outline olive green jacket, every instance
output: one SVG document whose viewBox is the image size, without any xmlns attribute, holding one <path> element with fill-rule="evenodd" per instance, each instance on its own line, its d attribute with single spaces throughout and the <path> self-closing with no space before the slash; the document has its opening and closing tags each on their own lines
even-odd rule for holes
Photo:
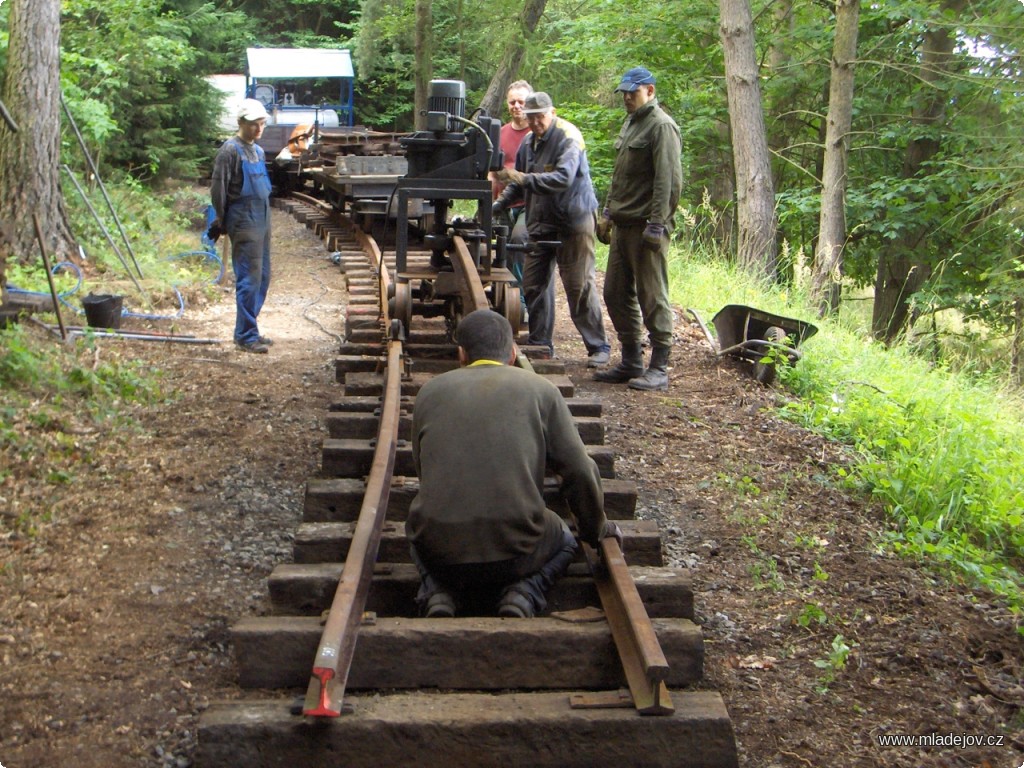
<svg viewBox="0 0 1024 768">
<path fill-rule="evenodd" d="M 414 406 L 412 450 L 420 485 L 409 511 L 406 533 L 420 555 L 435 563 L 451 564 L 500 562 L 532 553 L 545 534 L 548 518 L 543 493 L 545 472 L 549 469 L 561 477 L 561 492 L 578 523 L 580 538 L 595 547 L 606 523 L 601 482 L 597 466 L 587 452 L 566 403 L 556 387 L 542 376 L 505 365 L 484 365 L 457 369 L 435 377 L 420 389 Z"/>
<path fill-rule="evenodd" d="M 638 225 L 649 223 L 663 224 L 670 232 L 682 185 L 681 154 L 681 138 L 678 126 L 659 106 L 655 97 L 626 119 L 615 142 L 616 157 L 606 205 L 614 223 L 619 226 Z"/>
</svg>

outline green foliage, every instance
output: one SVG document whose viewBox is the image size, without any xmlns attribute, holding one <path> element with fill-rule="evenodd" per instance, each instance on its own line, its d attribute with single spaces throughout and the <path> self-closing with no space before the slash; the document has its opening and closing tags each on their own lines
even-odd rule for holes
<svg viewBox="0 0 1024 768">
<path fill-rule="evenodd" d="M 851 465 L 835 469 L 837 479 L 878 499 L 891 514 L 892 528 L 885 537 L 894 550 L 933 564 L 969 584 L 981 586 L 1003 596 L 1015 611 L 1024 607 L 1024 528 L 1021 524 L 1024 495 L 1019 479 L 1024 473 L 1024 420 L 1020 394 L 1001 387 L 997 380 L 934 366 L 903 345 L 889 349 L 867 342 L 840 319 L 819 322 L 820 332 L 800 346 L 805 355 L 795 366 L 779 370 L 780 380 L 799 397 L 783 408 L 784 416 L 851 447 Z M 698 308 L 706 320 L 724 304 L 741 303 L 790 317 L 814 317 L 798 292 L 758 283 L 736 268 L 716 259 L 676 249 L 669 267 L 673 302 Z"/>
<path fill-rule="evenodd" d="M 143 179 L 195 176 L 200 163 L 208 159 L 211 138 L 215 136 L 219 99 L 203 77 L 221 68 L 232 56 L 214 53 L 229 40 L 230 29 L 237 32 L 231 39 L 247 39 L 248 21 L 237 12 L 217 10 L 213 3 L 179 3 L 180 9 L 159 0 L 66 0 L 62 5 L 62 86 L 68 105 L 95 159 Z M 86 167 L 74 136 L 68 133 L 64 139 L 65 155 L 74 167 Z"/>
<path fill-rule="evenodd" d="M 131 356 L 127 349 L 111 343 L 98 349 L 95 338 L 87 335 L 64 345 L 32 325 L 23 324 L 0 330 L 0 487 L 33 488 L 33 492 L 46 495 L 47 487 L 73 482 L 92 469 L 95 444 L 115 432 L 128 436 L 134 427 L 133 410 L 167 399 L 160 373 Z M 149 294 L 154 301 L 171 293 L 170 283 L 177 283 L 183 291 L 187 282 L 209 281 L 210 264 L 191 265 L 165 261 L 162 247 L 172 242 L 169 232 L 194 229 L 197 199 L 190 189 L 153 198 L 139 182 L 108 188 L 132 233 L 136 226 L 146 227 L 152 248 L 138 248 Z M 30 537 L 47 521 L 47 515 L 33 516 L 17 511 L 18 493 L 11 500 L 13 517 L 0 517 L 0 527 L 9 526 Z M 104 274 L 103 270 L 115 271 L 111 265 L 93 262 L 81 291 L 105 292 L 108 285 L 127 287 L 122 271 L 117 282 Z M 20 288 L 46 291 L 45 275 L 41 263 L 33 269 L 15 273 Z M 56 278 L 61 291 L 75 288 L 75 281 L 63 273 Z M 126 305 L 140 310 L 142 299 L 132 294 L 126 296 Z M 163 265 L 166 273 L 161 276 L 157 267 Z M 68 300 L 77 305 L 77 295 Z"/>
<path fill-rule="evenodd" d="M 818 692 L 823 693 L 827 692 L 830 684 L 834 682 L 838 674 L 844 670 L 848 662 L 849 656 L 857 644 L 849 645 L 843 635 L 838 634 L 833 638 L 827 658 L 816 660 L 813 664 L 822 671 Z"/>
<path fill-rule="evenodd" d="M 720 85 L 723 68 L 718 32 L 718 4 L 706 1 L 688 4 L 683 15 L 676 3 L 665 0 L 634 5 L 605 1 L 581 5 L 549 0 L 546 26 L 537 35 L 542 54 L 526 74 L 535 87 L 550 92 L 559 112 L 578 125 L 587 139 L 593 178 L 601 199 L 609 181 L 614 153 L 612 144 L 625 117 L 620 94 L 612 92 L 623 72 L 642 63 L 657 76 L 657 94 L 660 104 L 678 122 L 683 136 L 684 200 L 696 207 L 712 179 L 729 168 L 729 155 L 722 128 L 727 122 L 725 95 Z"/>
<path fill-rule="evenodd" d="M 1007 412 L 1019 413 L 1019 400 L 1012 394 L 996 391 L 990 383 L 974 381 L 930 366 L 901 349 L 888 352 L 864 345 L 852 336 L 834 330 L 829 333 L 830 357 L 810 356 L 785 376 L 787 382 L 803 398 L 786 408 L 793 417 L 855 448 L 859 460 L 845 480 L 871 493 L 889 508 L 897 527 L 889 535 L 895 549 L 945 563 L 970 580 L 977 580 L 1019 604 L 1024 580 L 1018 570 L 1024 554 L 1024 530 L 1020 511 L 1024 504 L 1024 493 L 1018 481 L 1024 464 L 1019 448 L 1024 433 L 1020 419 L 1007 418 Z"/>
<path fill-rule="evenodd" d="M 106 188 L 131 247 L 131 253 L 120 236 L 116 223 L 98 191 L 86 191 L 104 226 L 113 239 L 129 268 L 125 269 L 85 205 L 77 195 L 67 201 L 71 225 L 88 259 L 85 282 L 80 285 L 76 273 L 67 267 L 55 268 L 55 287 L 66 302 L 65 313 L 80 312 L 80 299 L 88 292 L 125 295 L 125 310 L 138 313 L 171 316 L 180 308 L 179 292 L 187 296 L 215 289 L 213 284 L 220 272 L 219 258 L 200 254 L 188 255 L 201 249 L 200 237 L 204 220 L 203 213 L 209 201 L 205 190 L 184 187 L 153 193 L 139 181 L 125 176 L 121 181 L 111 180 Z M 40 256 L 24 264 L 8 263 L 7 275 L 9 284 L 23 290 L 48 294 L 48 284 Z M 147 296 L 140 295 L 129 271 L 143 287 Z M 137 278 L 136 262 L 144 277 Z"/>
<path fill-rule="evenodd" d="M 87 338 L 74 347 L 65 348 L 42 344 L 38 338 L 31 337 L 17 324 L 0 332 L 0 345 L 5 353 L 0 359 L 0 387 L 16 401 L 22 398 L 38 398 L 58 403 L 69 399 L 79 402 L 84 411 L 101 418 L 111 415 L 122 402 L 150 402 L 162 396 L 158 384 L 136 361 L 123 361 L 120 365 L 105 361 L 94 367 L 90 359 L 93 342 Z M 33 412 L 31 419 L 41 425 L 48 424 L 46 409 Z M 5 408 L 11 408 L 11 401 L 5 401 Z"/>
<path fill-rule="evenodd" d="M 828 623 L 828 617 L 826 612 L 818 605 L 814 603 L 807 603 L 796 618 L 796 624 L 805 628 L 809 628 L 813 625 L 823 626 Z"/>
<path fill-rule="evenodd" d="M 821 582 L 826 582 L 830 579 L 830 575 L 821 567 L 820 563 L 816 561 L 814 565 L 814 580 Z"/>
<path fill-rule="evenodd" d="M 587 156 L 591 175 L 599 201 L 603 203 L 612 172 L 615 157 L 614 140 L 625 117 L 625 111 L 620 107 L 611 108 L 600 103 L 557 103 L 557 114 L 585 131 Z"/>
<path fill-rule="evenodd" d="M 753 581 L 755 589 L 777 592 L 785 588 L 784 581 L 778 571 L 778 562 L 774 556 L 764 554 L 749 566 L 749 571 Z"/>
<path fill-rule="evenodd" d="M 1010 324 L 1013 304 L 1002 300 L 1008 286 L 1004 279 L 1020 254 L 1020 192 L 1024 185 L 1018 136 L 1024 116 L 1019 84 L 1022 75 L 1018 45 L 1024 30 L 1024 8 L 1018 3 L 971 2 L 969 14 L 943 13 L 944 3 L 908 1 L 862 6 L 853 126 L 848 167 L 847 216 L 849 239 L 844 249 L 844 274 L 858 286 L 874 282 L 880 256 L 913 263 L 928 280 L 924 291 L 912 298 L 912 313 L 919 317 L 953 305 L 1000 331 Z M 781 236 L 811 253 L 817 234 L 822 123 L 826 105 L 814 103 L 827 90 L 831 26 L 817 9 L 802 12 L 792 34 L 770 42 L 800 52 L 800 74 L 768 73 L 768 104 L 779 103 L 780 115 L 767 115 L 773 146 L 778 147 L 776 172 Z M 957 43 L 947 69 L 921 67 L 920 54 L 929 30 L 947 31 Z M 938 92 L 943 112 L 924 119 L 924 112 Z M 809 28 L 822 31 L 819 44 L 805 38 Z M 789 98 L 784 112 L 781 98 L 770 98 L 777 87 Z"/>
<path fill-rule="evenodd" d="M 6 70 L 9 35 L 8 30 L 9 26 L 8 21 L 10 10 L 10 3 L 0 3 L 0 74 Z"/>
</svg>

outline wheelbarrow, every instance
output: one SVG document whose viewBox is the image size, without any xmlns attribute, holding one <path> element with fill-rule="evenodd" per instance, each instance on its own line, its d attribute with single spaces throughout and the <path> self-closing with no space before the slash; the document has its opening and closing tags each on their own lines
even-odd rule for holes
<svg viewBox="0 0 1024 768">
<path fill-rule="evenodd" d="M 743 305 L 726 305 L 712 319 L 717 337 L 717 342 L 695 309 L 688 310 L 698 323 L 716 356 L 730 355 L 753 363 L 753 374 L 757 381 L 767 386 L 774 382 L 776 375 L 776 365 L 781 356 L 785 357 L 790 365 L 794 365 L 803 355 L 796 347 L 817 332 L 817 327 L 807 322 L 774 314 Z"/>
</svg>

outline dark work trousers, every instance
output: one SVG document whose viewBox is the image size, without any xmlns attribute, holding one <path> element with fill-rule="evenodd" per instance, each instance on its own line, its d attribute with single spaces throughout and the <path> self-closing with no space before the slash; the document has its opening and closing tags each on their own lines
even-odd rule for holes
<svg viewBox="0 0 1024 768">
<path fill-rule="evenodd" d="M 646 326 L 653 347 L 672 347 L 673 315 L 669 299 L 669 284 L 667 267 L 668 237 L 663 237 L 660 246 L 654 247 L 642 239 L 645 223 L 634 225 L 613 225 L 604 286 L 604 301 L 621 345 L 642 344 Z"/>
<path fill-rule="evenodd" d="M 524 206 L 510 208 L 506 211 L 511 227 L 508 243 L 515 246 L 525 246 L 528 241 L 526 216 Z M 525 257 L 525 251 L 517 249 L 513 249 L 508 252 L 508 268 L 516 279 L 516 284 L 520 290 L 521 305 L 525 314 L 528 310 L 525 293 L 523 286 L 523 272 Z M 548 286 L 550 294 L 550 303 L 553 304 L 555 293 L 553 275 Z"/>
<path fill-rule="evenodd" d="M 546 594 L 572 561 L 578 546 L 575 537 L 562 520 L 558 526 L 547 526 L 546 533 L 533 552 L 515 559 L 489 563 L 475 563 L 451 565 L 427 563 L 414 546 L 410 547 L 413 560 L 421 576 L 421 584 L 416 600 L 422 611 L 431 597 L 439 590 L 451 593 L 460 608 L 468 604 L 476 606 L 486 603 L 492 608 L 506 590 L 514 590 L 526 596 L 532 603 L 535 613 L 540 614 L 547 606 Z M 548 509 L 547 515 L 556 515 Z"/>
<path fill-rule="evenodd" d="M 582 230 L 560 237 L 562 245 L 556 249 L 528 253 L 525 260 L 523 283 L 529 317 L 529 344 L 553 348 L 552 340 L 555 317 L 554 291 L 544 289 L 551 283 L 556 265 L 566 294 L 571 319 L 583 339 L 588 355 L 610 349 L 606 339 L 599 295 L 596 289 L 594 223 L 591 217 Z"/>
</svg>

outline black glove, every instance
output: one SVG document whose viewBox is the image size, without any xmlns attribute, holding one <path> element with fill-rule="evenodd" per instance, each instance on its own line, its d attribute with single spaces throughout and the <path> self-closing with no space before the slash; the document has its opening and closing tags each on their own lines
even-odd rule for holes
<svg viewBox="0 0 1024 768">
<path fill-rule="evenodd" d="M 223 230 L 219 221 L 214 221 L 210 226 L 205 236 L 215 245 L 219 237 L 223 234 Z"/>
<path fill-rule="evenodd" d="M 503 204 L 499 201 L 495 201 L 492 205 L 492 209 L 491 210 L 492 214 L 492 218 L 500 215 L 505 209 Z"/>
</svg>

